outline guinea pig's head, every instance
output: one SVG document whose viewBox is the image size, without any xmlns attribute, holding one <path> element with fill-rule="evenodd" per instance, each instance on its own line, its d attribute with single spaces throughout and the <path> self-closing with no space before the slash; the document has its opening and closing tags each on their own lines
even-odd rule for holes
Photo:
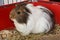
<svg viewBox="0 0 60 40">
<path fill-rule="evenodd" d="M 30 13 L 30 12 L 25 6 L 28 4 L 22 3 L 18 4 L 17 4 L 15 8 L 12 10 L 11 9 L 10 15 L 11 16 L 9 16 L 12 21 L 16 20 L 18 23 L 27 23 L 28 17 Z"/>
</svg>

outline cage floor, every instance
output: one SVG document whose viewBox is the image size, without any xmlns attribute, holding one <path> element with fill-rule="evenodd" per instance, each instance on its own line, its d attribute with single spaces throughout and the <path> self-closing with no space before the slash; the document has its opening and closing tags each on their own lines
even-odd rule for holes
<svg viewBox="0 0 60 40">
<path fill-rule="evenodd" d="M 60 40 L 60 25 L 58 24 L 56 24 L 53 30 L 52 29 L 49 33 L 43 34 L 44 33 L 40 34 L 31 34 L 27 36 L 21 36 L 19 32 L 16 30 L 4 30 L 0 31 L 0 40 Z"/>
</svg>

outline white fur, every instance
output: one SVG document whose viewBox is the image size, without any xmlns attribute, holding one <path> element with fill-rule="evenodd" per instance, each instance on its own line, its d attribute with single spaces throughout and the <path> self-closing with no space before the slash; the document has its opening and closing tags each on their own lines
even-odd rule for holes
<svg viewBox="0 0 60 40">
<path fill-rule="evenodd" d="M 29 19 L 28 17 L 27 26 L 26 24 L 22 24 L 18 23 L 14 18 L 13 20 L 17 30 L 20 32 L 22 32 L 20 33 L 24 36 L 27 35 L 31 33 L 44 33 L 48 32 L 51 28 L 52 26 L 52 22 L 50 16 L 46 13 L 42 11 L 42 10 L 37 7 L 32 5 L 33 4 L 28 4 L 26 7 L 30 10 L 32 14 L 29 14 Z"/>
</svg>

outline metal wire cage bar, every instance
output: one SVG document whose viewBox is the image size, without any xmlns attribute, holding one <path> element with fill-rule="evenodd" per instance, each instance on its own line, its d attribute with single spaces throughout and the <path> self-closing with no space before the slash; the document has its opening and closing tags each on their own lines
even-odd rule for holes
<svg viewBox="0 0 60 40">
<path fill-rule="evenodd" d="M 38 2 L 38 0 L 0 0 L 0 6 L 3 5 L 5 5 L 15 3 L 25 1 L 34 2 Z"/>
</svg>

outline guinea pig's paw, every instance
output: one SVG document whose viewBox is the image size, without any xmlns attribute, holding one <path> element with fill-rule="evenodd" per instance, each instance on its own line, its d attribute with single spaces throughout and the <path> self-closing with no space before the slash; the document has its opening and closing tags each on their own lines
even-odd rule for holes
<svg viewBox="0 0 60 40">
<path fill-rule="evenodd" d="M 23 32 L 19 33 L 23 36 L 26 36 L 30 34 L 28 33 L 21 33 Z"/>
</svg>

